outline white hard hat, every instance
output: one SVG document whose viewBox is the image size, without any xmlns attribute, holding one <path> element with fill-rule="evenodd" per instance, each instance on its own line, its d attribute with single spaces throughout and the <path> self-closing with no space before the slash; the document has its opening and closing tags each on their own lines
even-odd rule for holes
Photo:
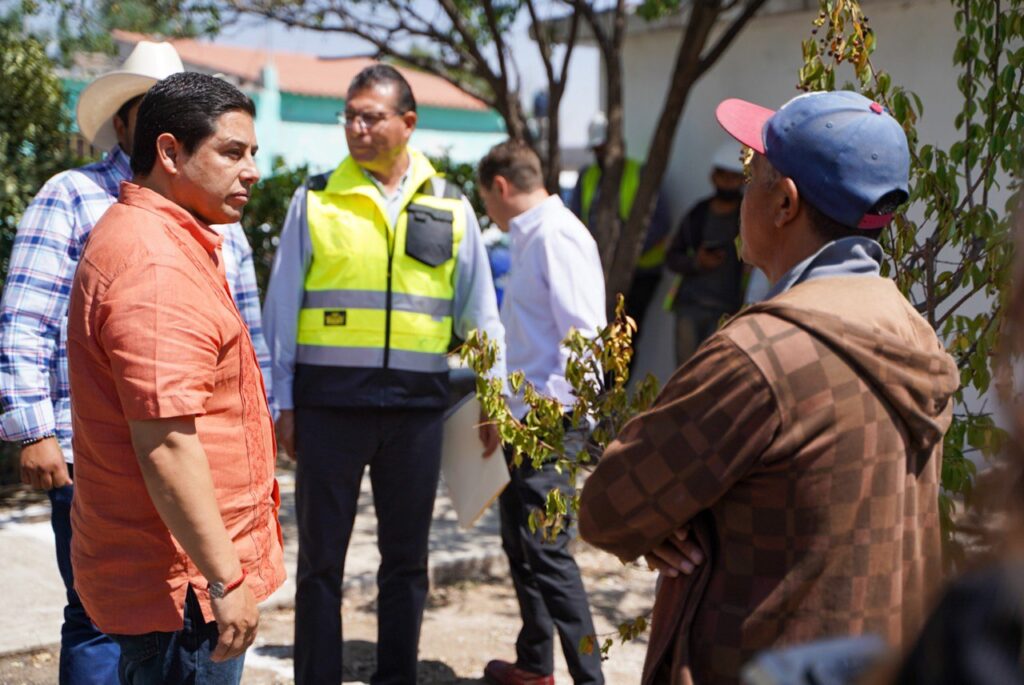
<svg viewBox="0 0 1024 685">
<path fill-rule="evenodd" d="M 77 119 L 79 131 L 91 144 L 100 149 L 108 149 L 117 141 L 112 122 L 113 117 L 124 104 L 135 97 L 144 94 L 158 81 L 172 74 L 185 71 L 176 49 L 169 43 L 140 41 L 119 69 L 99 76 L 81 92 L 77 106 Z"/>
<path fill-rule="evenodd" d="M 608 123 L 606 115 L 602 111 L 598 111 L 592 118 L 588 127 L 588 147 L 595 147 L 605 144 L 607 137 Z"/>
<path fill-rule="evenodd" d="M 737 142 L 733 141 L 721 145 L 716 151 L 713 157 L 712 164 L 712 168 L 734 173 L 743 173 L 744 169 L 741 159 L 741 146 Z"/>
</svg>

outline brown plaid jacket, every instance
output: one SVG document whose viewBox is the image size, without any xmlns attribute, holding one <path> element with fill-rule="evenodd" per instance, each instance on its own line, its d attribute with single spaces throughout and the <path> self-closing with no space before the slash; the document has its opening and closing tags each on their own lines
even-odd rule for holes
<svg viewBox="0 0 1024 685">
<path fill-rule="evenodd" d="M 938 496 L 942 438 L 951 416 L 951 396 L 959 384 L 957 369 L 929 327 L 886 278 L 836 277 L 805 282 L 771 301 L 747 309 L 718 332 L 670 379 L 652 410 L 629 422 L 583 487 L 579 532 L 588 541 L 629 561 L 649 551 L 680 526 L 689 525 L 710 559 L 690 577 L 661 579 L 643 683 L 734 683 L 744 663 L 765 648 L 829 636 L 878 633 L 896 645 L 916 632 L 929 597 L 941 574 Z"/>
</svg>

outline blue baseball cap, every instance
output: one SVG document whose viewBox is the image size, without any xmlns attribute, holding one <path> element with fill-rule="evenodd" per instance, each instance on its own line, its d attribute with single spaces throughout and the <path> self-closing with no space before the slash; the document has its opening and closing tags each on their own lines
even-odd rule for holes
<svg viewBox="0 0 1024 685">
<path fill-rule="evenodd" d="M 879 229 L 890 222 L 893 214 L 874 214 L 870 211 L 883 197 L 895 191 L 902 194 L 901 204 L 910 195 L 908 186 L 910 159 L 906 136 L 901 126 L 881 105 L 853 91 L 810 92 L 796 97 L 776 111 L 738 99 L 727 99 L 717 106 L 716 117 L 722 127 L 735 139 L 766 157 L 776 170 L 794 181 L 802 197 L 823 213 L 844 225 L 866 229 Z"/>
</svg>

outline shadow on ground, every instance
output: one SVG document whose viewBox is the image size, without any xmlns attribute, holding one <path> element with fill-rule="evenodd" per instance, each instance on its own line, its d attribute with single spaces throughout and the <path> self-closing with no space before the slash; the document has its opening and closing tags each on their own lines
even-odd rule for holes
<svg viewBox="0 0 1024 685">
<path fill-rule="evenodd" d="M 343 643 L 343 683 L 369 683 L 377 663 L 375 643 L 362 640 L 350 640 Z M 417 682 L 421 685 L 481 685 L 485 682 L 480 679 L 469 679 L 458 676 L 451 667 L 441 661 L 426 660 L 418 662 L 417 671 Z M 290 661 L 293 657 L 293 646 L 289 644 L 268 644 L 252 649 L 261 656 Z"/>
</svg>

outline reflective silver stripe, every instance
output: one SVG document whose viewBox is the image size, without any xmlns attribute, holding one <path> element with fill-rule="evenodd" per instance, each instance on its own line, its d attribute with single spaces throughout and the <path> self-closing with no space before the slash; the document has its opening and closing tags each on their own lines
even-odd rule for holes
<svg viewBox="0 0 1024 685">
<path fill-rule="evenodd" d="M 383 368 L 384 350 L 380 348 L 316 346 L 299 344 L 297 348 L 297 363 L 325 366 L 342 366 L 362 368 Z M 390 368 L 401 370 L 432 373 L 447 372 L 448 368 L 446 354 L 440 354 L 391 349 L 389 364 Z"/>
<path fill-rule="evenodd" d="M 386 292 L 363 290 L 305 290 L 303 308 L 320 308 L 387 309 Z M 392 293 L 392 310 L 420 313 L 436 317 L 452 316 L 452 301 L 448 299 L 401 293 Z"/>
<path fill-rule="evenodd" d="M 298 344 L 296 360 L 299 363 L 324 366 L 342 366 L 368 368 L 383 367 L 384 355 L 384 348 L 344 347 L 340 347 Z"/>
<path fill-rule="evenodd" d="M 403 350 L 398 350 L 391 348 L 389 364 L 392 369 L 432 373 L 447 372 L 448 368 L 447 359 L 445 354 L 428 353 Z"/>
<path fill-rule="evenodd" d="M 453 304 L 451 300 L 426 296 L 397 293 L 393 293 L 392 306 L 394 310 L 421 313 L 436 317 L 443 317 L 452 316 Z"/>
<path fill-rule="evenodd" d="M 303 308 L 346 308 L 369 309 L 386 309 L 386 292 L 382 291 L 356 290 L 307 290 L 304 295 Z"/>
</svg>

